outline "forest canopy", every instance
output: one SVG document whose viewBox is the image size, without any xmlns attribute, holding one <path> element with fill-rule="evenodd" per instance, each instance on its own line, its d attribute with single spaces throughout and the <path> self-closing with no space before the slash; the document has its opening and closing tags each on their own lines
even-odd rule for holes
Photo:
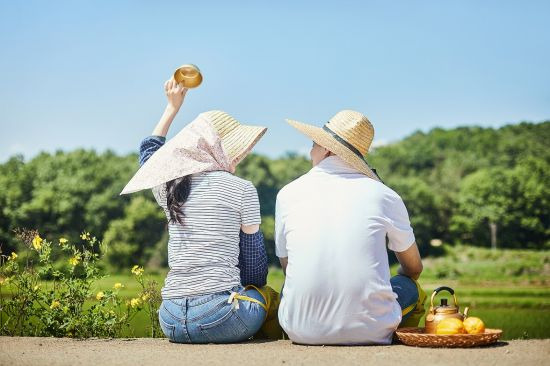
<svg viewBox="0 0 550 366">
<path fill-rule="evenodd" d="M 550 121 L 540 123 L 522 123 L 498 128 L 464 127 L 447 130 L 437 128 L 425 133 L 417 132 L 398 142 L 376 148 L 367 157 L 369 164 L 375 168 L 386 184 L 402 196 L 407 207 L 419 246 L 424 255 L 434 250 L 430 243 L 434 238 L 448 244 L 462 243 L 477 246 L 495 245 L 508 248 L 550 249 Z M 108 257 L 113 267 L 124 268 L 136 263 L 166 265 L 166 218 L 149 191 L 120 197 L 121 190 L 138 167 L 136 154 L 121 156 L 109 151 L 99 154 L 92 150 L 79 149 L 70 152 L 42 153 L 27 161 L 20 156 L 14 156 L 0 166 L 0 241 L 3 255 L 18 249 L 13 230 L 17 228 L 37 229 L 43 236 L 51 238 L 64 237 L 76 240 L 83 231 L 88 231 L 110 246 Z M 271 262 L 275 263 L 273 238 L 275 199 L 280 188 L 308 171 L 312 166 L 306 157 L 290 153 L 276 160 L 252 153 L 238 166 L 236 174 L 253 182 L 258 191 L 262 215 L 262 228 Z"/>
</svg>

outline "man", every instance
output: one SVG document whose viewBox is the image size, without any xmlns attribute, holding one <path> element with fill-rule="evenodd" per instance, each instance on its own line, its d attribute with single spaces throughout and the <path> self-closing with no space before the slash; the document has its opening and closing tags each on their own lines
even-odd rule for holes
<svg viewBox="0 0 550 366">
<path fill-rule="evenodd" d="M 277 197 L 275 232 L 276 251 L 286 276 L 279 311 L 279 321 L 291 340 L 303 344 L 389 344 L 398 325 L 416 326 L 424 312 L 423 304 L 425 295 L 416 282 L 422 270 L 422 264 L 405 205 L 399 195 L 382 183 L 363 158 L 367 153 L 375 132 L 368 119 L 360 113 L 348 110 L 337 113 L 322 129 L 288 119 L 290 124 L 313 140 L 311 155 L 313 167 L 309 172 L 281 189 Z M 394 251 L 401 265 L 398 275 L 391 279 L 386 248 L 386 237 L 389 250 Z"/>
</svg>

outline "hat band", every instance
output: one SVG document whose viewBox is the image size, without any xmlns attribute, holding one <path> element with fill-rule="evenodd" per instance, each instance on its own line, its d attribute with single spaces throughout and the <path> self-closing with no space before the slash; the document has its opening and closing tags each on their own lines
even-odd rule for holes
<svg viewBox="0 0 550 366">
<path fill-rule="evenodd" d="M 356 155 L 363 160 L 365 160 L 363 156 L 358 149 L 357 149 L 352 145 L 338 135 L 328 127 L 325 124 L 322 129 L 329 133 L 333 137 L 340 143 L 349 149 Z"/>
<path fill-rule="evenodd" d="M 362 160 L 368 166 L 369 166 L 367 162 L 363 156 L 358 149 L 357 149 L 352 145 L 338 135 L 328 127 L 325 124 L 322 129 L 327 132 L 340 143 L 346 147 L 350 150 Z M 379 180 L 383 183 L 382 179 L 380 178 L 375 169 L 369 167 Z"/>
</svg>

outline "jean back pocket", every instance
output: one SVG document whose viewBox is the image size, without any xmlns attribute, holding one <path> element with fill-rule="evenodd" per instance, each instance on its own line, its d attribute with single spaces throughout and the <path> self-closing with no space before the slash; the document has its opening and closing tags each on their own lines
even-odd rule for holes
<svg viewBox="0 0 550 366">
<path fill-rule="evenodd" d="M 224 310 L 226 313 L 218 319 L 210 323 L 202 324 L 198 326 L 202 333 L 210 342 L 217 343 L 230 343 L 242 341 L 248 339 L 251 335 L 248 328 L 241 319 L 231 305 L 228 312 L 226 306 L 220 311 L 223 315 Z"/>
</svg>

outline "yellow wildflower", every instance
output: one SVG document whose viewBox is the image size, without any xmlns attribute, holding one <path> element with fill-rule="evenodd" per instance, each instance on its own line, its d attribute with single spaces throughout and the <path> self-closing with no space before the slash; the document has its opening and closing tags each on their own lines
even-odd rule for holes
<svg viewBox="0 0 550 366">
<path fill-rule="evenodd" d="M 137 266 L 139 265 L 134 265 L 131 271 L 134 275 L 138 276 L 142 275 L 142 274 L 144 271 L 143 267 Z"/>
<path fill-rule="evenodd" d="M 8 259 L 9 260 L 14 260 L 19 256 L 14 252 L 13 251 Z"/>
<path fill-rule="evenodd" d="M 84 240 L 90 240 L 90 233 L 88 232 L 83 232 L 80 236 L 81 239 Z"/>
<path fill-rule="evenodd" d="M 54 309 L 60 307 L 60 305 L 61 305 L 59 301 L 55 300 L 53 300 L 50 306 L 50 309 Z"/>
<path fill-rule="evenodd" d="M 149 299 L 150 295 L 148 294 L 144 294 L 142 297 L 142 301 L 145 302 Z"/>
<path fill-rule="evenodd" d="M 39 289 L 39 285 L 35 285 L 33 288 L 33 291 L 37 291 Z"/>
<path fill-rule="evenodd" d="M 42 246 L 43 239 L 38 235 L 37 235 L 33 238 L 32 242 L 32 246 L 33 246 L 35 250 L 40 250 Z"/>
<path fill-rule="evenodd" d="M 69 262 L 73 267 L 77 265 L 80 261 L 80 255 L 78 254 L 76 254 L 68 260 Z"/>
<path fill-rule="evenodd" d="M 59 245 L 63 246 L 64 245 L 69 241 L 65 238 L 63 237 L 59 239 Z"/>
<path fill-rule="evenodd" d="M 113 287 L 115 289 L 119 289 L 124 287 L 124 285 L 120 283 L 115 283 Z"/>
<path fill-rule="evenodd" d="M 96 294 L 96 299 L 99 300 L 103 299 L 105 295 L 103 291 L 101 291 Z"/>
<path fill-rule="evenodd" d="M 134 308 L 140 305 L 141 304 L 141 300 L 138 298 L 133 298 L 132 300 L 131 298 L 130 304 L 132 308 Z"/>
</svg>

